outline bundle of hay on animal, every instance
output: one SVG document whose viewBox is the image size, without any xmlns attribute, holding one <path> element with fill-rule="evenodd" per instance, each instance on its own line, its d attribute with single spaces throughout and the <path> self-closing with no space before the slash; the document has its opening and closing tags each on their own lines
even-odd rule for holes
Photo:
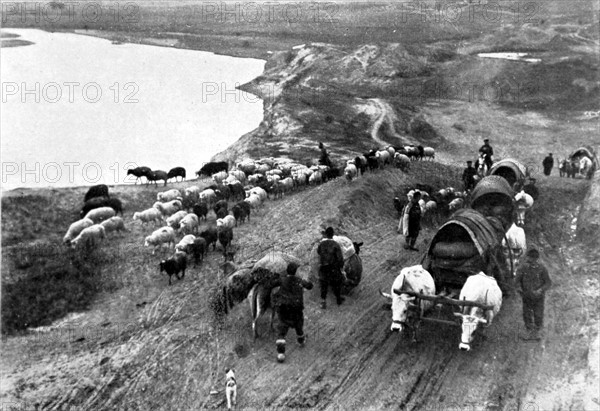
<svg viewBox="0 0 600 411">
<path fill-rule="evenodd" d="M 514 192 L 506 179 L 498 175 L 488 176 L 481 180 L 471 193 L 470 206 L 481 214 L 486 217 L 495 217 L 501 221 L 505 233 L 512 226 L 513 220 L 513 214 L 515 209 L 513 197 L 514 197 Z"/>
<path fill-rule="evenodd" d="M 451 216 L 450 220 L 441 226 L 431 241 L 422 265 L 433 276 L 437 292 L 446 289 L 451 295 L 461 288 L 468 277 L 483 271 L 488 275 L 494 277 L 504 291 L 509 289 L 510 268 L 506 263 L 502 248 L 502 241 L 505 236 L 505 230 L 500 220 L 492 216 L 486 216 L 474 209 L 460 209 Z M 492 264 L 488 267 L 484 257 L 487 253 L 490 257 Z"/>
<path fill-rule="evenodd" d="M 591 179 L 594 173 L 599 167 L 599 162 L 595 152 L 591 146 L 582 146 L 573 152 L 569 157 L 571 161 L 572 167 L 574 168 L 573 172 L 575 172 L 584 178 Z"/>
<path fill-rule="evenodd" d="M 346 278 L 342 290 L 342 294 L 347 294 L 361 282 L 363 269 L 361 256 L 359 256 L 360 248 L 363 244 L 362 242 L 358 243 L 354 242 L 346 236 L 340 236 L 334 235 L 332 239 L 339 244 L 342 251 L 344 262 L 343 272 Z M 310 263 L 310 279 L 313 281 L 317 281 L 319 274 L 319 256 L 317 252 L 318 243 L 313 247 L 309 257 Z"/>
<path fill-rule="evenodd" d="M 229 275 L 220 286 L 211 300 L 211 306 L 220 320 L 236 305 L 247 299 L 250 304 L 252 319 L 252 327 L 254 338 L 258 337 L 257 324 L 258 319 L 270 308 L 272 309 L 271 296 L 276 288 L 271 284 L 273 280 L 285 274 L 289 263 L 293 262 L 300 266 L 303 261 L 292 255 L 277 251 L 268 253 L 259 260 L 249 260 L 239 265 L 229 262 L 225 264 L 225 273 Z M 274 312 L 272 310 L 271 321 L 271 330 L 273 325 Z"/>
</svg>

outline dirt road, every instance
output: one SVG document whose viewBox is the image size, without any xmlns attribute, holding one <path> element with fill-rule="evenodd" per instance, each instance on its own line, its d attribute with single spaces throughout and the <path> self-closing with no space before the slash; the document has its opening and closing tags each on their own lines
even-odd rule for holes
<svg viewBox="0 0 600 411">
<path fill-rule="evenodd" d="M 275 335 L 268 331 L 268 315 L 258 321 L 262 337 L 253 341 L 247 303 L 234 308 L 221 331 L 214 329 L 207 303 L 208 294 L 217 279 L 221 254 L 212 252 L 203 266 L 189 270 L 185 278 L 169 287 L 145 255 L 131 256 L 140 260 L 139 285 L 101 296 L 91 309 L 61 328 L 42 334 L 6 338 L 3 343 L 2 401 L 48 409 L 63 409 L 72 406 L 88 409 L 212 409 L 224 406 L 224 367 L 234 367 L 237 373 L 240 408 L 389 409 L 501 409 L 505 410 L 592 409 L 598 405 L 587 385 L 597 310 L 589 309 L 598 303 L 597 284 L 574 243 L 554 252 L 556 238 L 546 238 L 538 226 L 548 220 L 532 219 L 529 240 L 542 246 L 555 286 L 548 296 L 546 335 L 541 343 L 525 342 L 517 337 L 521 330 L 520 303 L 515 297 L 506 299 L 499 315 L 483 333 L 468 353 L 458 351 L 459 328 L 425 323 L 419 344 L 389 331 L 391 312 L 383 309 L 378 289 L 388 289 L 401 267 L 418 263 L 422 254 L 405 252 L 395 231 L 396 221 L 389 195 L 415 180 L 395 170 L 386 170 L 360 178 L 350 184 L 341 179 L 267 203 L 251 222 L 236 229 L 237 260 L 256 258 L 275 248 L 308 258 L 310 248 L 318 239 L 322 224 L 330 224 L 353 239 L 363 241 L 363 280 L 340 308 L 331 302 L 326 310 L 319 309 L 318 289 L 305 293 L 307 345 L 303 348 L 296 345 L 293 330 L 288 336 L 288 358 L 283 365 L 275 361 Z M 559 213 L 563 219 L 575 214 L 575 208 L 563 210 L 550 203 L 536 212 Z M 417 245 L 422 251 L 435 230 L 426 226 Z M 565 190 L 576 196 L 585 182 L 573 180 Z M 302 266 L 300 274 L 307 277 L 308 266 Z M 574 284 L 585 283 L 587 291 Z"/>
</svg>

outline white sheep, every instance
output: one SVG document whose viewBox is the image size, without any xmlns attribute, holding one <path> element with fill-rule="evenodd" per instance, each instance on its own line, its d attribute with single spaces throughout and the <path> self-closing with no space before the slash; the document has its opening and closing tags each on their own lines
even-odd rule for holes
<svg viewBox="0 0 600 411">
<path fill-rule="evenodd" d="M 250 196 L 243 200 L 248 203 L 249 203 L 252 209 L 257 209 L 262 203 L 260 197 L 256 194 L 250 194 Z"/>
<path fill-rule="evenodd" d="M 95 224 L 82 230 L 76 238 L 71 241 L 71 245 L 74 249 L 79 246 L 96 246 L 97 242 L 102 240 L 102 239 L 106 238 L 105 229 L 101 224 Z"/>
<path fill-rule="evenodd" d="M 114 216 L 116 217 L 111 217 L 110 219 L 106 220 L 101 223 L 105 230 L 105 232 L 122 231 L 127 231 L 125 227 L 124 222 L 122 218 L 118 216 Z"/>
<path fill-rule="evenodd" d="M 256 174 L 260 174 L 264 175 L 272 168 L 268 165 L 270 164 L 257 164 L 257 167 L 255 171 Z"/>
<path fill-rule="evenodd" d="M 90 219 L 96 224 L 97 224 L 116 215 L 115 210 L 110 207 L 101 207 L 89 211 L 85 217 Z"/>
<path fill-rule="evenodd" d="M 402 169 L 400 170 L 405 170 L 409 168 L 411 162 L 410 158 L 406 155 L 401 153 L 396 153 L 394 157 L 394 163 L 395 167 Z"/>
<path fill-rule="evenodd" d="M 159 210 L 163 216 L 170 216 L 174 214 L 182 208 L 182 204 L 180 200 L 171 200 L 173 201 L 165 202 L 166 203 L 158 202 L 154 203 L 153 207 Z"/>
<path fill-rule="evenodd" d="M 197 186 L 191 186 L 186 188 L 185 187 L 184 194 L 185 198 L 193 198 L 194 200 L 198 200 L 199 193 L 201 192 L 200 188 Z"/>
<path fill-rule="evenodd" d="M 267 199 L 268 195 L 266 191 L 263 188 L 259 187 L 253 187 L 253 188 L 249 190 L 250 195 L 255 194 L 259 197 L 260 201 L 263 202 Z"/>
<path fill-rule="evenodd" d="M 176 189 L 173 189 L 157 193 L 157 201 L 166 202 L 167 202 L 178 199 L 182 199 L 182 195 L 180 191 Z"/>
<path fill-rule="evenodd" d="M 268 165 L 270 169 L 271 168 L 275 167 L 276 163 L 276 162 L 275 158 L 271 157 L 267 157 L 269 158 L 262 158 L 258 160 L 258 163 L 261 164 Z"/>
<path fill-rule="evenodd" d="M 145 238 L 144 247 L 153 246 L 154 248 L 152 252 L 154 256 L 156 249 L 160 248 L 163 244 L 167 244 L 169 248 L 175 243 L 175 231 L 170 227 L 163 227 L 157 230 L 156 230 L 150 235 Z"/>
<path fill-rule="evenodd" d="M 175 213 L 166 219 L 166 225 L 171 227 L 176 230 L 178 230 L 179 229 L 181 220 L 188 214 L 187 211 L 181 210 Z"/>
<path fill-rule="evenodd" d="M 241 170 L 233 170 L 229 172 L 229 177 L 232 177 L 236 179 L 242 183 L 243 184 L 245 184 L 247 178 L 245 172 Z"/>
<path fill-rule="evenodd" d="M 216 194 L 214 190 L 212 189 L 204 189 L 199 195 L 199 201 L 208 204 L 209 206 L 213 204 L 216 200 Z"/>
<path fill-rule="evenodd" d="M 140 212 L 135 212 L 133 216 L 133 220 L 137 220 L 139 219 L 142 223 L 142 225 L 154 221 L 156 226 L 156 223 L 161 223 L 163 218 L 162 213 L 156 208 L 153 207 Z"/>
<path fill-rule="evenodd" d="M 319 170 L 317 170 L 313 172 L 309 178 L 309 184 L 312 185 L 317 185 L 321 183 L 323 178 L 323 173 Z"/>
<path fill-rule="evenodd" d="M 188 233 L 193 232 L 197 232 L 198 230 L 199 223 L 199 219 L 197 215 L 193 213 L 188 213 L 180 222 L 180 227 L 179 231 L 185 234 Z"/>
<path fill-rule="evenodd" d="M 435 152 L 434 148 L 430 147 L 424 147 L 423 152 L 424 157 L 427 158 L 431 159 L 433 161 L 435 158 Z"/>
<path fill-rule="evenodd" d="M 248 175 L 247 182 L 252 185 L 253 185 L 257 184 L 260 180 L 262 176 L 261 174 L 253 174 L 249 176 Z"/>
<path fill-rule="evenodd" d="M 421 193 L 421 191 L 417 189 L 411 189 L 407 194 L 407 198 L 409 202 L 412 201 L 414 194 L 417 192 Z"/>
<path fill-rule="evenodd" d="M 196 237 L 195 235 L 189 234 L 190 235 L 185 235 L 175 247 L 176 252 L 186 252 L 188 245 L 193 244 Z"/>
<path fill-rule="evenodd" d="M 280 177 L 284 176 L 283 175 L 283 171 L 281 169 L 275 168 L 277 169 L 272 169 L 266 172 L 265 175 L 268 176 L 277 175 Z"/>
<path fill-rule="evenodd" d="M 216 182 L 214 183 L 220 184 L 228 177 L 228 173 L 225 171 L 221 171 L 212 175 L 212 179 Z"/>
<path fill-rule="evenodd" d="M 464 201 L 464 199 L 462 198 L 454 198 L 448 205 L 448 207 L 450 211 L 453 211 L 463 207 Z"/>
<path fill-rule="evenodd" d="M 224 218 L 216 220 L 217 228 L 229 228 L 233 229 L 236 225 L 236 221 L 235 217 L 231 215 L 228 215 L 224 217 Z"/>
<path fill-rule="evenodd" d="M 302 167 L 304 168 L 298 168 L 293 174 L 293 179 L 298 187 L 301 186 L 305 186 L 307 183 L 310 176 L 313 172 L 309 169 L 304 166 Z"/>
<path fill-rule="evenodd" d="M 431 200 L 429 201 L 427 201 L 425 205 L 425 210 L 426 212 L 430 212 L 434 211 L 437 207 L 437 203 L 435 201 Z"/>
<path fill-rule="evenodd" d="M 272 183 L 276 183 L 280 181 L 281 180 L 281 176 L 276 174 L 272 174 L 267 176 L 267 182 Z"/>
<path fill-rule="evenodd" d="M 426 210 L 426 202 L 425 200 L 421 198 L 418 202 L 422 214 L 425 214 Z"/>
<path fill-rule="evenodd" d="M 257 168 L 257 166 L 256 162 L 250 159 L 247 159 L 238 164 L 237 167 L 240 171 L 247 174 L 251 174 L 255 172 Z"/>
<path fill-rule="evenodd" d="M 95 224 L 91 219 L 87 218 L 83 218 L 71 224 L 66 234 L 63 239 L 63 242 L 68 244 L 72 240 L 80 234 L 82 230 Z"/>
<path fill-rule="evenodd" d="M 383 168 L 386 164 L 390 163 L 390 158 L 391 160 L 390 153 L 386 150 L 378 150 L 375 154 L 375 156 L 378 162 L 379 168 Z"/>
<path fill-rule="evenodd" d="M 344 174 L 347 180 L 351 181 L 352 179 L 356 178 L 358 173 L 357 168 L 354 164 L 347 164 L 344 170 Z"/>
<path fill-rule="evenodd" d="M 229 175 L 226 179 L 222 180 L 222 184 L 242 184 L 242 182 L 236 177 L 232 175 Z M 245 179 L 244 180 L 245 182 Z"/>
</svg>

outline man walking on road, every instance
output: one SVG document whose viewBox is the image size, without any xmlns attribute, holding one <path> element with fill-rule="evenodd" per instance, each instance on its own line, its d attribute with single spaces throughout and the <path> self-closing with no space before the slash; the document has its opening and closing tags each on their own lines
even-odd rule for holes
<svg viewBox="0 0 600 411">
<path fill-rule="evenodd" d="M 287 269 L 287 275 L 281 277 L 273 282 L 274 287 L 280 287 L 275 295 L 273 304 L 276 308 L 276 312 L 278 317 L 278 338 L 276 342 L 277 352 L 277 360 L 282 363 L 285 359 L 285 354 L 286 342 L 285 338 L 290 327 L 295 329 L 298 343 L 303 346 L 306 339 L 303 329 L 304 320 L 303 287 L 310 291 L 313 287 L 312 283 L 295 275 L 299 265 L 293 262 L 288 264 Z"/>
<path fill-rule="evenodd" d="M 421 199 L 421 194 L 419 191 L 415 191 L 410 202 L 405 206 L 403 211 L 398 229 L 405 237 L 405 243 L 404 248 L 410 250 L 417 251 L 419 250 L 415 247 L 416 241 L 420 231 L 421 215 L 421 209 L 418 201 Z"/>
<path fill-rule="evenodd" d="M 465 168 L 463 172 L 462 179 L 464 186 L 464 191 L 467 192 L 473 189 L 475 185 L 475 177 L 477 173 L 477 171 L 472 165 L 472 161 L 470 160 L 468 161 L 467 162 L 467 167 Z"/>
<path fill-rule="evenodd" d="M 544 175 L 549 176 L 550 176 L 554 163 L 553 154 L 549 152 L 549 156 L 545 157 L 542 163 L 544 171 Z"/>
<path fill-rule="evenodd" d="M 523 319 L 528 333 L 521 337 L 526 340 L 539 340 L 543 328 L 544 318 L 544 313 L 545 293 L 550 288 L 552 283 L 549 277 L 547 269 L 538 261 L 539 257 L 538 249 L 531 248 L 527 251 L 525 262 L 518 267 L 516 274 L 515 283 L 517 291 L 521 294 L 523 303 Z"/>
<path fill-rule="evenodd" d="M 317 250 L 320 260 L 319 277 L 321 300 L 322 298 L 321 308 L 326 309 L 326 300 L 328 288 L 331 287 L 336 299 L 337 304 L 341 305 L 344 300 L 341 296 L 341 289 L 344 281 L 344 277 L 342 271 L 344 263 L 342 251 L 340 246 L 337 242 L 333 240 L 334 232 L 333 227 L 328 227 L 323 233 L 325 237 L 319 244 Z"/>
</svg>

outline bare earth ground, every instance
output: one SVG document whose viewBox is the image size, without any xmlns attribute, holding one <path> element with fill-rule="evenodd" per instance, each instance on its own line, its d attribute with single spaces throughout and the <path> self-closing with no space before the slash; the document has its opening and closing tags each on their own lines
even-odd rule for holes
<svg viewBox="0 0 600 411">
<path fill-rule="evenodd" d="M 271 33 L 272 26 L 243 28 L 215 23 L 204 27 L 194 15 L 189 33 L 179 34 L 181 10 L 159 8 L 135 30 L 127 25 L 81 27 L 80 22 L 47 30 L 102 30 L 109 38 L 169 45 L 265 58 L 267 50 L 288 50 L 292 45 L 315 41 L 337 44 L 352 58 L 368 40 L 426 45 L 431 41 L 457 41 L 459 55 L 516 47 L 534 51 L 541 44 L 544 63 L 538 71 L 522 69 L 521 63 L 492 62 L 461 56 L 457 63 L 439 61 L 440 74 L 487 82 L 542 77 L 543 86 L 523 103 L 531 104 L 538 97 L 555 110 L 527 111 L 527 104 L 513 110 L 483 101 L 432 99 L 408 110 L 396 95 L 410 78 L 394 77 L 389 86 L 359 68 L 347 71 L 361 81 L 317 102 L 300 93 L 265 108 L 265 126 L 247 135 L 231 151 L 241 158 L 249 141 L 272 156 L 266 137 L 292 154 L 302 145 L 302 157 L 317 158 L 316 141 L 331 142 L 331 151 L 339 157 L 385 142 L 395 143 L 396 132 L 408 124 L 407 113 L 420 116 L 441 135 L 435 164 L 414 164 L 408 176 L 391 169 L 364 176 L 350 184 L 341 179 L 267 203 L 251 221 L 235 230 L 236 260 L 257 259 L 274 249 L 291 252 L 307 261 L 323 224 L 333 226 L 356 241 L 363 241 L 364 280 L 342 306 L 319 310 L 318 289 L 306 294 L 307 347 L 296 347 L 293 331 L 289 335 L 289 354 L 285 364 L 275 363 L 275 336 L 268 331 L 268 318 L 260 319 L 261 339 L 252 340 L 248 304 L 235 307 L 221 331 L 214 327 L 207 299 L 220 278 L 221 253 L 213 251 L 201 266 L 188 269 L 185 279 L 168 286 L 166 277 L 158 273 L 159 258 L 142 247 L 143 238 L 154 229 L 132 222 L 133 212 L 150 207 L 163 187 L 115 186 L 110 191 L 125 202 L 127 233 L 114 236 L 97 251 L 83 259 L 59 245 L 69 223 L 75 220 L 85 188 L 27 190 L 4 193 L 2 200 L 2 341 L 0 401 L 8 409 L 214 409 L 224 407 L 224 368 L 234 366 L 239 381 L 239 408 L 490 410 L 598 410 L 598 309 L 600 257 L 598 248 L 577 237 L 573 227 L 590 182 L 539 176 L 538 183 L 542 194 L 527 217 L 527 241 L 540 247 L 555 285 L 547 296 L 545 337 L 541 343 L 520 341 L 521 303 L 514 297 L 505 300 L 499 315 L 468 353 L 458 352 L 459 328 L 425 324 L 419 345 L 389 331 L 391 313 L 383 309 L 378 289 L 388 289 L 402 267 L 418 263 L 438 224 L 425 226 L 418 243 L 421 253 L 406 253 L 395 230 L 397 222 L 391 199 L 416 182 L 459 187 L 458 174 L 465 160 L 472 157 L 483 136 L 490 137 L 499 158 L 514 157 L 536 169 L 548 150 L 562 157 L 581 144 L 600 145 L 597 119 L 582 119 L 584 110 L 597 110 L 597 73 L 589 63 L 597 54 L 597 4 L 581 3 L 585 28 L 572 16 L 562 17 L 571 4 L 554 2 L 547 5 L 556 9 L 551 19 L 516 27 L 501 22 L 494 29 L 469 25 L 400 24 L 393 7 L 377 6 L 375 11 L 365 6 L 349 9 L 337 29 L 297 25 Z M 355 112 L 346 106 L 363 100 L 366 126 L 355 135 L 344 134 Z M 322 78 L 333 81 L 339 67 L 322 67 Z M 277 116 L 282 132 L 274 138 L 263 131 L 278 132 L 268 118 Z M 585 79 L 584 88 L 572 84 L 575 74 Z M 579 53 L 586 54 L 581 60 L 561 62 Z M 395 65 L 397 55 L 388 50 L 389 65 Z M 309 88 L 310 72 L 300 72 Z M 588 217 L 577 224 L 599 224 Z M 308 277 L 308 265 L 301 267 L 300 274 Z M 181 188 L 197 182 L 169 184 Z M 348 80 L 340 75 L 336 87 Z M 371 59 L 374 69 L 382 61 Z"/>
<path fill-rule="evenodd" d="M 158 259 L 138 245 L 148 228 L 142 230 L 131 221 L 132 208 L 124 215 L 131 232 L 110 240 L 110 247 L 130 246 L 127 258 L 135 266 L 120 273 L 126 286 L 113 293 L 100 293 L 88 311 L 82 312 L 49 331 L 3 338 L 2 402 L 54 410 L 75 406 L 85 409 L 210 409 L 224 406 L 223 369 L 234 366 L 238 378 L 239 403 L 242 408 L 392 409 L 451 409 L 455 406 L 479 409 L 598 409 L 597 382 L 597 328 L 598 282 L 593 270 L 598 260 L 584 254 L 576 240 L 570 241 L 570 224 L 588 182 L 581 180 L 564 180 L 554 176 L 541 181 L 542 196 L 530 215 L 549 214 L 531 218 L 528 240 L 541 246 L 555 285 L 547 297 L 546 334 L 541 343 L 520 341 L 520 304 L 515 297 L 506 300 L 493 325 L 485 330 L 469 353 L 458 352 L 459 328 L 425 324 L 419 344 L 389 332 L 391 313 L 383 309 L 377 289 L 388 289 L 401 267 L 418 263 L 422 254 L 401 251 L 401 240 L 395 231 L 396 221 L 389 199 L 405 185 L 440 169 L 436 164 L 419 164 L 408 178 L 397 170 L 387 170 L 366 176 L 350 184 L 342 179 L 274 201 L 268 201 L 257 217 L 235 230 L 239 259 L 258 258 L 271 249 L 283 249 L 307 258 L 323 223 L 333 224 L 350 237 L 364 242 L 363 261 L 365 270 L 363 280 L 340 308 L 331 303 L 327 310 L 318 309 L 318 290 L 306 293 L 307 347 L 297 347 L 290 331 L 288 360 L 282 365 L 275 361 L 274 335 L 269 333 L 267 316 L 259 324 L 263 337 L 253 342 L 247 304 L 234 308 L 221 332 L 213 329 L 206 293 L 219 275 L 217 268 L 222 256 L 215 252 L 200 267 L 189 270 L 185 278 L 168 288 L 165 276 L 158 276 Z M 136 191 L 151 198 L 156 189 L 119 186 L 113 191 L 122 196 Z M 430 226 L 424 230 L 418 244 L 422 251 L 434 232 Z M 119 270 L 120 262 L 112 260 L 103 270 Z M 564 201 L 547 201 L 559 195 L 572 197 Z M 559 231 L 546 235 L 544 229 L 552 226 Z M 300 269 L 302 276 L 308 276 L 306 265 Z M 210 389 L 218 389 L 219 395 L 209 395 Z"/>
</svg>

